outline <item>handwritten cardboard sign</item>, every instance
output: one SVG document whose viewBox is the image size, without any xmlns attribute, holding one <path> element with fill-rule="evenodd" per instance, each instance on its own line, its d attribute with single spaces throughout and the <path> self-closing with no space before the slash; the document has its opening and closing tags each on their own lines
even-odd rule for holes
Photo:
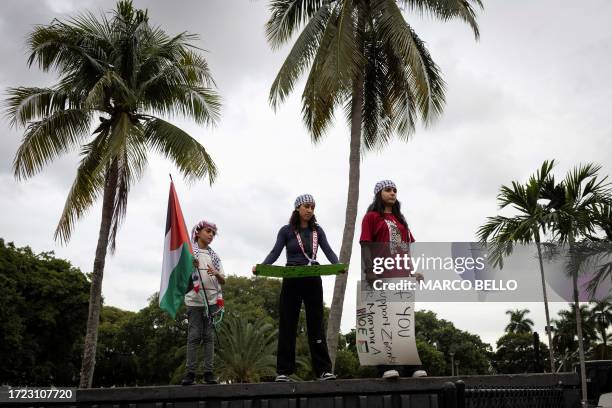
<svg viewBox="0 0 612 408">
<path fill-rule="evenodd" d="M 358 284 L 357 294 L 356 345 L 361 365 L 421 365 L 416 345 L 415 333 L 414 292 L 406 291 L 365 290 Z M 392 278 L 385 281 L 393 281 Z"/>
</svg>

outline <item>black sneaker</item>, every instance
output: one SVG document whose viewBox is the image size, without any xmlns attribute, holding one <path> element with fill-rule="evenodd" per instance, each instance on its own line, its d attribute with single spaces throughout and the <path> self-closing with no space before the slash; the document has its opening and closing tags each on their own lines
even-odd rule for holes
<svg viewBox="0 0 612 408">
<path fill-rule="evenodd" d="M 211 372 L 205 372 L 204 375 L 204 382 L 207 384 L 218 384 L 218 382 L 213 373 Z"/>
<path fill-rule="evenodd" d="M 191 372 L 188 372 L 182 380 L 181 383 L 181 385 L 185 386 L 189 385 L 193 385 L 195 382 L 195 373 Z"/>
</svg>

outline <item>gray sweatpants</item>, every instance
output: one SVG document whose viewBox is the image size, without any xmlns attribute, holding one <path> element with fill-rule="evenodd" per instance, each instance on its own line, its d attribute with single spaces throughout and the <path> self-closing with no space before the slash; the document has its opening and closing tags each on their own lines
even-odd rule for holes
<svg viewBox="0 0 612 408">
<path fill-rule="evenodd" d="M 200 342 L 203 341 L 204 353 L 204 372 L 212 372 L 214 360 L 214 327 L 210 322 L 207 315 L 204 306 L 200 307 L 187 306 L 188 324 L 186 363 L 187 372 L 195 373 L 197 364 L 197 352 Z M 211 314 L 217 310 L 217 305 L 209 305 Z"/>
</svg>

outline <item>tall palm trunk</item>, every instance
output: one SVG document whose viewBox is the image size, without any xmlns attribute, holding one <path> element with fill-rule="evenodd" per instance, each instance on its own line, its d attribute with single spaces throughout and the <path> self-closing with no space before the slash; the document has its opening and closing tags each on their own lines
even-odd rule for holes
<svg viewBox="0 0 612 408">
<path fill-rule="evenodd" d="M 584 344 L 582 328 L 582 320 L 579 302 L 579 295 L 577 279 L 578 277 L 578 272 L 577 268 L 572 268 L 573 297 L 575 308 L 575 314 L 578 342 L 579 361 L 581 382 L 582 404 L 583 408 L 587 406 L 587 391 L 586 374 L 585 361 Z M 570 253 L 574 243 L 574 238 L 571 233 L 569 238 L 570 244 Z"/>
<path fill-rule="evenodd" d="M 547 294 L 545 278 L 543 264 L 541 248 L 540 240 L 538 232 L 536 234 L 536 243 L 538 254 L 541 277 L 541 280 L 543 292 L 543 297 L 545 309 L 546 327 L 546 331 L 548 340 L 549 350 L 550 367 L 551 373 L 555 373 L 553 347 L 551 329 L 549 310 Z"/>
<path fill-rule="evenodd" d="M 359 196 L 360 164 L 362 121 L 363 89 L 363 78 L 356 78 L 353 82 L 353 88 L 351 106 L 351 129 L 349 163 L 349 182 L 343 235 L 339 259 L 341 263 L 350 264 Z M 326 339 L 333 368 L 335 361 L 339 333 L 348 274 L 348 272 L 336 276 L 332 301 L 329 317 Z"/>
<path fill-rule="evenodd" d="M 108 243 L 114 208 L 115 195 L 117 183 L 118 167 L 116 160 L 114 161 L 108 171 L 106 177 L 103 197 L 101 222 L 93 269 L 90 293 L 88 315 L 83 357 L 80 375 L 79 388 L 91 388 L 92 385 L 96 354 L 99 320 L 101 305 L 101 293 L 106 254 L 107 254 Z"/>
</svg>

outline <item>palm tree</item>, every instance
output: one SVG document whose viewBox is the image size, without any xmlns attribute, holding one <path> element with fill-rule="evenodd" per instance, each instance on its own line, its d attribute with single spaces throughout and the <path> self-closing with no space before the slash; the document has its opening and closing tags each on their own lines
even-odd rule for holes
<svg viewBox="0 0 612 408">
<path fill-rule="evenodd" d="M 512 181 L 512 187 L 502 186 L 497 199 L 501 210 L 509 206 L 520 213 L 512 217 L 498 216 L 487 218 L 487 223 L 480 227 L 477 233 L 478 239 L 490 249 L 490 258 L 494 265 L 502 267 L 504 256 L 511 255 L 514 243 L 527 244 L 535 242 L 537 249 L 546 320 L 546 331 L 548 339 L 550 366 L 551 373 L 555 373 L 553 348 L 550 319 L 541 245 L 541 234 L 545 234 L 547 226 L 550 222 L 550 205 L 541 202 L 543 188 L 552 182 L 554 185 L 554 179 L 551 173 L 554 165 L 554 160 L 544 162 L 536 174 L 531 176 L 525 186 L 517 181 Z"/>
<path fill-rule="evenodd" d="M 506 314 L 510 316 L 510 323 L 506 326 L 505 331 L 508 333 L 531 333 L 533 328 L 534 322 L 529 318 L 524 317 L 530 312 L 528 309 L 517 309 L 515 310 L 507 310 Z"/>
<path fill-rule="evenodd" d="M 568 370 L 578 359 L 578 339 L 576 321 L 577 310 L 575 303 L 568 303 L 569 309 L 558 311 L 559 319 L 552 320 L 553 326 L 553 344 L 560 358 L 560 365 L 565 366 Z M 597 327 L 592 312 L 587 305 L 580 305 L 579 312 L 583 322 L 582 329 L 582 335 L 586 344 L 590 346 L 591 342 L 595 340 L 597 336 Z"/>
<path fill-rule="evenodd" d="M 160 29 L 150 26 L 147 11 L 134 9 L 131 1 L 120 1 L 110 18 L 105 15 L 98 18 L 90 13 L 77 16 L 66 21 L 53 20 L 49 25 L 35 27 L 28 39 L 29 66 L 35 64 L 44 71 L 56 70 L 60 77 L 57 84 L 49 88 L 21 87 L 10 89 L 7 110 L 13 125 L 27 128 L 13 164 L 15 178 L 22 179 L 32 177 L 56 157 L 68 151 L 80 149 L 81 159 L 55 233 L 55 239 L 66 244 L 71 237 L 75 223 L 93 205 L 97 198 L 102 197 L 102 216 L 93 268 L 87 326 L 79 387 L 91 387 L 94 368 L 103 273 L 107 249 L 114 251 L 117 231 L 125 215 L 130 188 L 138 180 L 146 166 L 148 151 L 157 151 L 174 162 L 184 177 L 193 181 L 207 176 L 212 184 L 217 169 L 203 146 L 180 128 L 157 116 L 182 115 L 202 124 L 214 124 L 219 117 L 220 101 L 206 62 L 191 43 L 198 37 L 186 33 L 170 36 Z"/>
<path fill-rule="evenodd" d="M 612 256 L 612 196 L 607 194 L 601 197 L 602 201 L 594 205 L 592 216 L 594 223 L 603 233 L 604 237 L 602 238 L 588 234 L 588 244 L 582 247 L 580 252 L 581 256 L 585 258 L 590 268 L 595 269 L 594 277 L 590 280 L 587 289 L 593 298 L 600 284 L 612 282 L 612 263 L 609 258 Z"/>
<path fill-rule="evenodd" d="M 262 321 L 250 322 L 239 317 L 230 317 L 225 320 L 219 334 L 220 342 L 217 352 L 217 369 L 222 381 L 233 382 L 258 382 L 262 377 L 275 375 L 276 361 L 275 356 L 277 331 L 269 324 Z"/>
<path fill-rule="evenodd" d="M 607 202 L 610 195 L 609 184 L 605 183 L 606 177 L 598 179 L 598 173 L 602 166 L 590 164 L 580 165 L 570 171 L 559 185 L 551 185 L 543 191 L 544 198 L 550 199 L 550 204 L 553 208 L 552 217 L 554 235 L 559 243 L 568 243 L 570 258 L 568 264 L 568 271 L 571 275 L 573 287 L 573 296 L 578 343 L 581 378 L 582 398 L 585 404 L 587 400 L 586 374 L 585 367 L 585 351 L 583 333 L 583 320 L 581 310 L 579 306 L 578 273 L 583 262 L 580 258 L 579 240 L 594 234 L 599 226 L 593 215 L 598 205 Z M 578 253 L 578 257 L 574 257 L 574 253 Z"/>
<path fill-rule="evenodd" d="M 605 201 L 596 205 L 595 206 L 593 215 L 596 223 L 599 227 L 605 234 L 605 240 L 612 243 L 612 198 L 608 196 Z"/>
<path fill-rule="evenodd" d="M 575 324 L 577 312 L 582 318 L 582 336 L 588 346 L 597 336 L 597 327 L 592 310 L 586 304 L 580 305 L 577 310 L 575 303 L 569 303 L 569 310 L 561 310 L 558 314 L 560 318 L 567 322 L 574 322 L 573 335 L 575 340 L 578 340 Z"/>
<path fill-rule="evenodd" d="M 612 323 L 612 295 L 606 298 L 596 302 L 591 310 L 592 319 L 598 333 L 599 338 L 602 342 L 601 347 L 601 359 L 605 359 L 608 345 L 608 340 L 610 336 L 607 332 L 607 330 Z"/>
<path fill-rule="evenodd" d="M 340 253 L 340 263 L 350 263 L 359 194 L 360 162 L 362 150 L 382 148 L 396 132 L 405 141 L 414 131 L 416 121 L 420 118 L 425 123 L 429 123 L 441 113 L 444 102 L 444 84 L 438 68 L 424 44 L 403 16 L 401 6 L 421 14 L 430 14 L 445 21 L 456 18 L 466 21 L 478 39 L 479 33 L 472 4 L 482 7 L 481 0 L 451 0 L 443 2 L 432 0 L 271 0 L 271 16 L 267 24 L 267 38 L 274 49 L 291 40 L 292 35 L 302 29 L 271 87 L 270 102 L 275 109 L 291 92 L 302 74 L 308 70 L 307 80 L 302 95 L 303 119 L 314 143 L 321 140 L 332 121 L 336 107 L 343 107 L 350 126 L 349 177 L 344 229 Z M 334 363 L 346 286 L 347 273 L 336 277 L 326 340 Z"/>
<path fill-rule="evenodd" d="M 572 367 L 572 363 L 577 359 L 577 350 L 576 329 L 575 320 L 568 320 L 560 316 L 560 318 L 551 320 L 553 337 L 552 342 L 555 352 L 558 357 L 558 363 L 557 372 L 563 369 L 567 371 Z"/>
</svg>

